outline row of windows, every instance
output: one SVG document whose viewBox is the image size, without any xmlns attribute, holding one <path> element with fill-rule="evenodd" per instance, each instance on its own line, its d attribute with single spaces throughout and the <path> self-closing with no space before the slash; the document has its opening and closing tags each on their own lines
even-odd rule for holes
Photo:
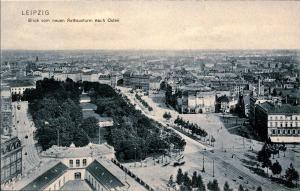
<svg viewBox="0 0 300 191">
<path fill-rule="evenodd" d="M 95 189 L 95 190 L 100 191 L 104 191 L 103 187 L 95 180 L 94 179 L 94 178 L 89 175 L 88 176 L 88 181 L 92 184 Z"/>
<path fill-rule="evenodd" d="M 272 131 L 272 135 L 300 135 L 300 128 L 299 130 L 291 129 L 293 130 L 289 129 L 285 130 L 284 128 L 283 130 L 277 129 L 273 129 Z"/>
<path fill-rule="evenodd" d="M 284 122 L 270 122 L 269 125 L 270 123 L 269 127 L 298 127 L 298 122 L 293 123 L 291 122 L 287 123 L 289 122 L 282 123 Z"/>
<path fill-rule="evenodd" d="M 296 116 L 295 118 L 289 117 L 285 118 L 282 116 L 278 117 L 278 116 L 273 117 L 271 115 L 269 119 L 272 120 L 282 120 L 286 119 L 291 120 L 297 120 L 300 119 Z"/>
<path fill-rule="evenodd" d="M 9 165 L 9 164 L 14 162 L 22 157 L 22 153 L 20 152 L 12 154 L 10 157 L 5 157 L 1 162 L 1 167 L 8 165 Z"/>
<path fill-rule="evenodd" d="M 82 166 L 86 166 L 87 164 L 87 160 L 86 159 L 82 159 Z M 75 160 L 76 164 L 76 167 L 80 167 L 80 160 L 78 159 Z M 69 166 L 72 167 L 73 167 L 73 160 L 69 160 Z"/>
<path fill-rule="evenodd" d="M 65 183 L 65 177 L 63 177 L 63 180 L 61 185 L 61 180 L 58 181 L 58 189 L 56 184 L 54 184 L 54 189 L 53 190 L 55 191 L 60 189 Z M 51 189 L 50 187 L 48 191 L 51 191 Z"/>
<path fill-rule="evenodd" d="M 21 172 L 21 161 L 18 161 L 17 165 L 16 163 L 15 163 L 7 168 L 3 169 L 1 169 L 1 179 L 5 180 L 6 179 L 14 175 L 18 172 Z"/>
</svg>

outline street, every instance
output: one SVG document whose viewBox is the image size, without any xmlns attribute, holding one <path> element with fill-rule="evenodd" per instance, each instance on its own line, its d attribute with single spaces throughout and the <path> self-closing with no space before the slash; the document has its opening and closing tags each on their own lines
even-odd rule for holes
<svg viewBox="0 0 300 191">
<path fill-rule="evenodd" d="M 144 96 L 143 98 L 154 110 L 150 112 L 139 103 L 134 97 L 134 93 L 132 94 L 125 88 L 120 88 L 123 95 L 125 95 L 129 99 L 131 103 L 136 105 L 136 108 L 141 110 L 145 115 L 157 121 L 166 126 L 173 123 L 174 120 L 178 115 L 184 119 L 197 124 L 208 132 L 208 134 L 214 136 L 216 140 L 214 147 L 204 145 L 175 130 L 180 135 L 186 140 L 186 145 L 184 155 L 185 164 L 180 167 L 184 171 L 188 171 L 190 175 L 196 170 L 199 174 L 202 169 L 202 161 L 204 156 L 205 164 L 205 173 L 201 173 L 202 178 L 206 183 L 215 177 L 218 181 L 221 188 L 227 180 L 232 187 L 238 187 L 241 183 L 246 188 L 253 190 L 262 185 L 263 190 L 272 190 L 276 191 L 287 190 L 293 190 L 256 175 L 243 165 L 240 160 L 245 159 L 245 153 L 249 152 L 249 148 L 257 150 L 261 149 L 262 143 L 237 136 L 229 133 L 220 121 L 218 117 L 212 114 L 179 114 L 175 111 L 164 106 L 164 103 L 155 103 L 148 97 Z M 147 167 L 132 167 L 132 170 L 146 180 L 153 183 L 158 188 L 162 190 L 166 188 L 166 184 L 170 175 L 176 176 L 177 168 L 170 166 L 155 170 L 160 165 L 152 166 L 147 164 Z M 171 112 L 172 118 L 168 122 L 162 117 L 165 112 Z"/>
<path fill-rule="evenodd" d="M 39 156 L 35 145 L 36 141 L 35 142 L 33 135 L 34 137 L 35 126 L 28 112 L 28 102 L 23 101 L 25 102 L 13 102 L 12 104 L 14 117 L 13 118 L 13 123 L 15 126 L 14 132 L 13 133 L 17 135 L 21 141 L 23 148 L 22 154 L 23 168 L 23 174 L 25 174 L 29 172 L 40 164 L 41 160 Z"/>
</svg>

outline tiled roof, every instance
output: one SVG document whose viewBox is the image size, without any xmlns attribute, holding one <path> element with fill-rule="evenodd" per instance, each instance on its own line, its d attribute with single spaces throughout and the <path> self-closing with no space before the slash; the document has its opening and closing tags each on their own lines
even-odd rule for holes
<svg viewBox="0 0 300 191">
<path fill-rule="evenodd" d="M 87 171 L 93 175 L 95 179 L 99 182 L 105 187 L 110 190 L 111 189 L 125 186 L 123 183 L 112 174 L 96 160 L 94 160 L 86 169 Z"/>
<path fill-rule="evenodd" d="M 33 181 L 29 184 L 20 190 L 26 190 L 30 191 L 35 190 L 42 190 L 44 189 L 50 184 L 64 173 L 68 168 L 67 166 L 60 162 L 52 168 L 47 171 Z"/>
<path fill-rule="evenodd" d="M 266 102 L 259 104 L 261 107 L 265 109 L 268 113 L 269 114 L 289 114 L 300 113 L 300 106 L 293 106 L 289 104 L 275 105 L 271 103 L 267 102 Z"/>
</svg>

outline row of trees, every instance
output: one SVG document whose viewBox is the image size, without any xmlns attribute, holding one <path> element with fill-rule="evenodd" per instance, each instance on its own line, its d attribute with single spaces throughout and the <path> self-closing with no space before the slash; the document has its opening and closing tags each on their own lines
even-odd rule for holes
<svg viewBox="0 0 300 191">
<path fill-rule="evenodd" d="M 59 145 L 68 146 L 73 142 L 77 146 L 83 146 L 88 144 L 90 136 L 93 136 L 94 131 L 97 126 L 97 122 L 92 118 L 90 118 L 83 120 L 82 113 L 79 103 L 79 99 L 81 92 L 80 88 L 81 84 L 73 82 L 71 79 L 67 79 L 66 82 L 60 82 L 53 79 L 45 79 L 36 83 L 36 89 L 25 90 L 22 100 L 25 100 L 29 102 L 29 111 L 37 128 L 37 135 L 38 142 L 44 150 L 47 149 L 53 145 L 58 144 L 59 139 Z"/>
<path fill-rule="evenodd" d="M 177 117 L 174 122 L 177 125 L 183 128 L 191 130 L 192 135 L 196 134 L 197 135 L 202 137 L 206 137 L 208 135 L 206 131 L 200 128 L 197 124 L 189 123 L 189 121 L 187 121 L 187 122 L 183 120 L 183 119 L 178 116 Z"/>
<path fill-rule="evenodd" d="M 257 156 L 257 160 L 262 164 L 260 165 L 264 168 L 267 168 L 267 175 L 268 173 L 268 169 L 270 169 L 274 175 L 278 175 L 278 177 L 280 176 L 282 171 L 282 167 L 281 166 L 277 160 L 272 165 L 272 161 L 270 160 L 272 153 L 273 155 L 273 159 L 275 154 L 278 154 L 278 158 L 280 151 L 286 152 L 286 148 L 284 144 L 274 144 L 269 141 L 270 142 L 266 142 L 262 148 L 258 153 Z M 289 167 L 289 168 L 286 169 L 284 177 L 289 183 L 293 184 L 293 181 L 296 181 L 296 185 L 299 178 L 299 175 L 291 163 Z"/>
<path fill-rule="evenodd" d="M 132 105 L 116 92 L 109 86 L 104 84 L 100 84 L 96 82 L 83 82 L 84 91 L 89 92 L 93 103 L 97 105 L 96 113 L 100 114 L 101 116 L 105 116 L 113 118 L 114 126 L 107 128 L 107 133 L 106 138 L 107 142 L 115 148 L 116 156 L 120 161 L 141 160 L 154 154 L 163 154 L 169 151 L 171 145 L 176 149 L 183 150 L 186 144 L 184 139 L 183 139 L 173 131 L 165 129 L 158 123 L 142 114 L 141 111 L 135 109 L 133 105 Z"/>
<path fill-rule="evenodd" d="M 209 181 L 205 187 L 205 185 L 200 174 L 199 173 L 198 175 L 196 171 L 193 172 L 192 178 L 190 178 L 187 172 L 183 173 L 182 169 L 180 167 L 177 172 L 176 179 L 176 181 L 172 180 L 174 179 L 172 175 L 171 174 L 170 178 L 168 182 L 168 186 L 173 187 L 177 186 L 176 185 L 176 184 L 180 186 L 180 190 L 183 191 L 190 191 L 194 190 L 201 191 L 206 191 L 206 187 L 209 191 L 221 191 L 217 179 L 212 180 L 214 181 Z M 223 191 L 233 191 L 233 190 L 229 185 L 227 181 L 226 181 L 223 187 Z M 246 191 L 249 189 L 244 189 L 242 185 L 239 185 L 238 191 Z M 262 187 L 258 186 L 256 191 L 262 191 Z"/>
<path fill-rule="evenodd" d="M 144 107 L 146 107 L 149 111 L 153 111 L 153 108 L 150 106 L 149 105 L 146 101 L 144 101 L 140 95 L 136 94 L 135 95 L 136 99 L 140 101 Z"/>
</svg>

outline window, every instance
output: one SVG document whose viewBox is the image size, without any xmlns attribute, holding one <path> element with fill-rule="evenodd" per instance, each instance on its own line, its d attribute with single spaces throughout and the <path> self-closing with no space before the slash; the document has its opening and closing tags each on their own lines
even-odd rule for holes
<svg viewBox="0 0 300 191">
<path fill-rule="evenodd" d="M 21 169 L 22 165 L 20 164 L 22 164 L 20 159 L 17 163 L 17 171 L 21 171 Z"/>
<path fill-rule="evenodd" d="M 287 134 L 290 134 L 291 133 L 290 130 L 287 130 Z"/>
<path fill-rule="evenodd" d="M 11 174 L 15 174 L 16 172 L 16 165 L 12 165 L 11 168 Z M 14 164 L 15 164 L 15 163 L 14 162 Z"/>
<path fill-rule="evenodd" d="M 276 132 L 273 128 L 272 133 L 273 135 L 277 133 Z"/>
<path fill-rule="evenodd" d="M 19 159 L 23 156 L 22 155 L 21 151 L 17 153 L 17 159 Z"/>
<path fill-rule="evenodd" d="M 270 121 L 270 127 L 274 126 L 273 125 L 272 121 L 271 123 Z"/>
<path fill-rule="evenodd" d="M 280 123 L 280 127 L 283 127 L 283 125 L 284 124 Z"/>
<path fill-rule="evenodd" d="M 286 130 L 282 130 L 284 131 L 281 133 L 285 134 L 286 132 Z"/>
<path fill-rule="evenodd" d="M 280 134 L 282 132 L 279 130 L 277 130 L 277 134 Z"/>
<path fill-rule="evenodd" d="M 86 166 L 87 161 L 85 160 L 87 159 L 83 159 L 83 166 Z"/>
<path fill-rule="evenodd" d="M 73 167 L 73 160 L 69 160 L 69 166 L 72 167 Z"/>
<path fill-rule="evenodd" d="M 80 165 L 80 160 L 77 159 L 76 162 L 76 167 L 79 167 Z"/>
<path fill-rule="evenodd" d="M 296 130 L 292 130 L 294 135 L 296 134 Z"/>
<path fill-rule="evenodd" d="M 276 123 L 275 121 L 275 127 L 279 126 L 278 125 L 277 121 Z"/>
</svg>

